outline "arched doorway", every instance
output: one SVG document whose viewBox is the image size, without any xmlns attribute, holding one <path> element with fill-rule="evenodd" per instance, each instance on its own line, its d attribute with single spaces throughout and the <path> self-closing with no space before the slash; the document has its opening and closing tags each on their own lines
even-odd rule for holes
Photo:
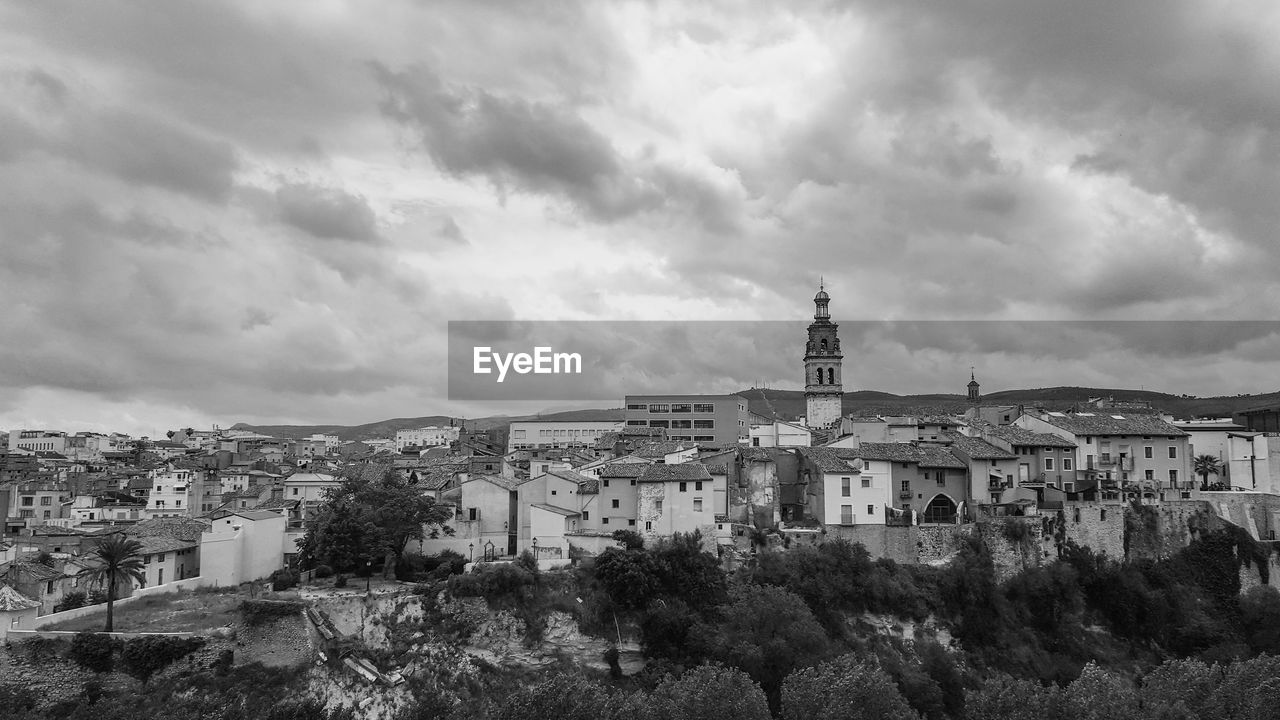
<svg viewBox="0 0 1280 720">
<path fill-rule="evenodd" d="M 955 524 L 957 517 L 957 504 L 946 495 L 940 493 L 932 498 L 925 509 L 921 521 L 925 523 Z"/>
</svg>

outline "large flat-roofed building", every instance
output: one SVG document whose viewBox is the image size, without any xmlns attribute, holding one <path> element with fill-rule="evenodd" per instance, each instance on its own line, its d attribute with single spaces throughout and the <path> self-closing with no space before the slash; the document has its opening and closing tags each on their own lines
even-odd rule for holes
<svg viewBox="0 0 1280 720">
<path fill-rule="evenodd" d="M 750 434 L 750 418 L 745 397 L 734 395 L 627 395 L 625 401 L 625 424 L 632 427 L 654 427 L 666 429 L 668 440 L 681 440 L 719 446 L 735 445 L 746 442 Z"/>
<path fill-rule="evenodd" d="M 604 434 L 618 432 L 622 426 L 618 421 L 519 421 L 511 423 L 508 438 L 507 451 L 526 450 L 584 448 L 593 448 Z"/>
</svg>

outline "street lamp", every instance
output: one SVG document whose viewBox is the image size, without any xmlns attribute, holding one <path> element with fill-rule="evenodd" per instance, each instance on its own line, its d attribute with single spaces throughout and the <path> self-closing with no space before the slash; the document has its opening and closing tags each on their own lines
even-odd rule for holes
<svg viewBox="0 0 1280 720">
<path fill-rule="evenodd" d="M 371 558 L 366 561 L 366 591 L 367 595 L 370 591 L 371 577 L 372 570 L 371 569 Z"/>
<path fill-rule="evenodd" d="M 535 561 L 538 557 L 538 541 L 537 537 L 534 537 L 532 542 L 533 554 Z"/>
<path fill-rule="evenodd" d="M 474 562 L 474 543 L 469 543 L 469 561 Z"/>
</svg>

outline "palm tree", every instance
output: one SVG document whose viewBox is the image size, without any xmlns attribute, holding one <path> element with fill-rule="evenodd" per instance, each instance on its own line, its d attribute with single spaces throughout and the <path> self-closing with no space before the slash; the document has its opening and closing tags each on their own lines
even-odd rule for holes
<svg viewBox="0 0 1280 720">
<path fill-rule="evenodd" d="M 1216 457 L 1208 454 L 1202 454 L 1197 456 L 1193 460 L 1193 464 L 1194 472 L 1202 476 L 1202 490 L 1207 489 L 1208 485 L 1208 478 L 1209 474 L 1220 475 L 1222 468 L 1220 460 Z"/>
<path fill-rule="evenodd" d="M 96 551 L 101 564 L 89 571 L 89 581 L 101 584 L 105 582 L 107 586 L 107 615 L 105 632 L 113 632 L 113 608 L 118 586 L 131 584 L 132 579 L 145 584 L 145 569 L 142 552 L 142 544 L 119 533 L 113 533 L 97 542 Z"/>
</svg>

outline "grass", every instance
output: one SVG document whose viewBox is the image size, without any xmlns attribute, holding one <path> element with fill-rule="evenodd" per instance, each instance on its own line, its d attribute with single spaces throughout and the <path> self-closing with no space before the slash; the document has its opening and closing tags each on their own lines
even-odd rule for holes
<svg viewBox="0 0 1280 720">
<path fill-rule="evenodd" d="M 114 631 L 119 632 L 199 632 L 232 624 L 240 620 L 239 605 L 248 596 L 228 589 L 219 591 L 177 592 L 170 594 L 155 595 L 116 605 L 114 613 Z M 106 605 L 102 604 L 98 612 L 76 619 L 59 622 L 40 629 L 54 631 L 101 631 L 105 624 Z"/>
</svg>

